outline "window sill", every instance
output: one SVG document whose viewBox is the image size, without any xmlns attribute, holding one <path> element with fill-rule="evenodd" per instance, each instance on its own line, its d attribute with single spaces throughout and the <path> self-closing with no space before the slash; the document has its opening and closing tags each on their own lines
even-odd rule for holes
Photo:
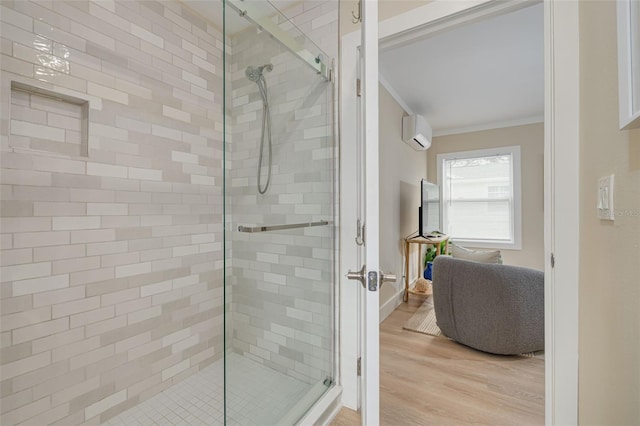
<svg viewBox="0 0 640 426">
<path fill-rule="evenodd" d="M 521 250 L 522 246 L 520 242 L 516 242 L 488 240 L 468 240 L 457 238 L 451 238 L 451 240 L 454 244 L 462 246 L 466 248 L 485 249 L 492 249 L 515 250 Z"/>
</svg>

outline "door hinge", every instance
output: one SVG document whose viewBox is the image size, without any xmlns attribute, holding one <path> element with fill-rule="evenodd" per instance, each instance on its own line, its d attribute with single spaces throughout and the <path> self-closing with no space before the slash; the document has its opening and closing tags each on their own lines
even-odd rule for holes
<svg viewBox="0 0 640 426">
<path fill-rule="evenodd" d="M 361 81 L 358 77 L 357 81 L 356 86 L 357 97 L 361 97 Z"/>
<path fill-rule="evenodd" d="M 357 376 L 361 376 L 361 362 L 362 358 L 360 356 L 357 360 Z"/>
<path fill-rule="evenodd" d="M 553 269 L 555 266 L 555 257 L 553 253 L 551 253 L 550 260 L 550 264 Z"/>
</svg>

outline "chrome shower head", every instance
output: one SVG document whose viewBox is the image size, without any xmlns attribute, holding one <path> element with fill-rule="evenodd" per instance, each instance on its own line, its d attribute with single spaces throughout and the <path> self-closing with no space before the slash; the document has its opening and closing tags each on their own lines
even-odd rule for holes
<svg viewBox="0 0 640 426">
<path fill-rule="evenodd" d="M 273 69 L 273 64 L 266 64 L 258 67 L 250 66 L 246 67 L 245 73 L 246 77 L 251 81 L 256 82 L 262 77 L 264 70 L 270 73 Z"/>
<path fill-rule="evenodd" d="M 249 80 L 253 82 L 257 82 L 261 76 L 262 75 L 261 71 L 257 68 L 252 66 L 248 66 L 245 71 L 246 76 Z"/>
</svg>

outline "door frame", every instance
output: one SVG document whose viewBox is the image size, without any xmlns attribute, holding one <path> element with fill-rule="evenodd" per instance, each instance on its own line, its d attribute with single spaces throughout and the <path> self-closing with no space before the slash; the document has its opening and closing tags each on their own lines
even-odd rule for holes
<svg viewBox="0 0 640 426">
<path fill-rule="evenodd" d="M 545 153 L 545 215 L 545 424 L 578 424 L 578 347 L 579 209 L 579 47 L 578 2 L 565 2 L 561 0 L 547 0 L 544 7 Z M 356 62 L 361 34 L 358 30 L 341 37 L 340 103 L 341 153 L 340 160 L 341 178 L 340 215 L 340 357 L 343 406 L 358 410 L 360 397 L 357 372 L 358 345 L 360 333 L 358 287 L 345 279 L 344 274 L 348 269 L 357 267 L 357 251 L 354 242 L 356 226 L 355 188 L 347 184 L 355 181 L 356 144 L 351 142 L 357 140 L 356 82 L 357 76 Z M 520 0 L 499 1 L 491 0 L 459 1 L 437 0 L 379 23 L 379 37 L 384 46 L 406 43 L 421 33 L 428 34 L 495 14 L 500 14 L 531 3 Z M 555 259 L 555 267 L 551 262 L 552 255 Z"/>
</svg>

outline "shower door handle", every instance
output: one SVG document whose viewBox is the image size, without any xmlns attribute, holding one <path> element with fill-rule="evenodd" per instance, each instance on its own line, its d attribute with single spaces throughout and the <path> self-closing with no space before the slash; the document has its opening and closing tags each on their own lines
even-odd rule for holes
<svg viewBox="0 0 640 426">
<path fill-rule="evenodd" d="M 349 271 L 346 275 L 347 278 L 351 280 L 356 280 L 360 281 L 360 282 L 365 289 L 366 289 L 366 265 L 362 265 L 362 269 L 356 272 Z"/>
</svg>

